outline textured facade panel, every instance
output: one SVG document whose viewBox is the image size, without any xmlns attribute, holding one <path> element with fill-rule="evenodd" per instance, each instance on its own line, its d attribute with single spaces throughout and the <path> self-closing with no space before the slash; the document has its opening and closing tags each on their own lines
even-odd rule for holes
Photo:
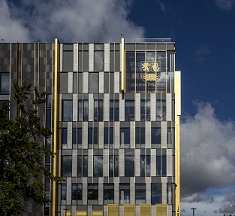
<svg viewBox="0 0 235 216">
<path fill-rule="evenodd" d="M 88 122 L 83 122 L 83 127 L 82 128 L 83 132 L 82 135 L 83 145 L 83 149 L 87 149 L 88 147 Z"/>
<path fill-rule="evenodd" d="M 68 149 L 72 149 L 72 122 L 68 122 L 67 131 L 68 134 L 67 139 L 67 143 Z"/>
<path fill-rule="evenodd" d="M 83 75 L 83 93 L 88 93 L 88 72 L 84 72 Z"/>
<path fill-rule="evenodd" d="M 167 148 L 167 122 L 161 122 L 161 147 L 163 148 Z"/>
<path fill-rule="evenodd" d="M 99 178 L 98 191 L 98 205 L 103 205 L 103 180 L 102 182 L 103 178 Z"/>
<path fill-rule="evenodd" d="M 125 121 L 125 100 L 122 99 L 122 95 L 120 93 L 119 98 L 119 115 L 120 121 Z"/>
<path fill-rule="evenodd" d="M 94 119 L 94 101 L 93 94 L 89 94 L 89 102 L 88 100 L 89 106 L 89 118 L 88 116 L 89 121 L 93 121 Z"/>
<path fill-rule="evenodd" d="M 130 122 L 130 148 L 134 149 L 135 147 L 135 122 L 133 121 L 134 122 Z"/>
<path fill-rule="evenodd" d="M 153 94 L 153 92 L 150 96 L 151 111 L 151 121 L 156 121 L 156 94 Z"/>
<path fill-rule="evenodd" d="M 109 71 L 110 69 L 110 44 L 106 43 L 105 45 L 104 43 L 104 71 Z"/>
<path fill-rule="evenodd" d="M 72 151 L 72 177 L 77 177 L 77 152 L 76 151 Z"/>
<path fill-rule="evenodd" d="M 135 203 L 135 177 L 130 177 L 130 203 Z M 134 207 L 135 209 L 135 206 Z"/>
<path fill-rule="evenodd" d="M 104 94 L 104 105 L 105 103 L 104 110 L 104 121 L 109 121 L 109 111 L 110 107 L 109 109 L 110 103 L 110 99 L 109 94 Z"/>
<path fill-rule="evenodd" d="M 70 205 L 71 205 L 71 190 L 72 186 L 71 185 L 71 178 L 67 178 L 67 199 L 66 197 L 67 201 L 66 199 L 67 203 L 65 204 Z"/>
<path fill-rule="evenodd" d="M 135 121 L 140 121 L 140 93 L 136 93 L 135 96 Z"/>
<path fill-rule="evenodd" d="M 173 161 L 172 156 L 172 149 L 167 149 L 167 176 L 173 176 L 173 162 L 172 159 Z"/>
<path fill-rule="evenodd" d="M 68 93 L 73 93 L 73 72 L 68 72 Z"/>
<path fill-rule="evenodd" d="M 162 183 L 162 202 L 163 204 L 167 204 L 167 183 Z"/>
<path fill-rule="evenodd" d="M 109 176 L 109 152 L 108 154 L 109 150 L 108 149 L 104 149 L 103 152 L 103 165 L 104 163 L 103 170 L 103 175 L 105 176 Z"/>
<path fill-rule="evenodd" d="M 78 118 L 78 95 L 77 94 L 73 94 L 73 121 L 77 121 L 78 120 L 77 116 Z"/>
<path fill-rule="evenodd" d="M 63 67 L 62 62 L 63 64 L 63 44 L 60 44 L 60 67 L 59 71 L 61 72 Z"/>
<path fill-rule="evenodd" d="M 104 72 L 99 72 L 99 93 L 104 93 Z"/>
<path fill-rule="evenodd" d="M 94 44 L 89 44 L 89 72 L 93 72 L 94 70 Z"/>
<path fill-rule="evenodd" d="M 114 179 L 114 200 L 114 204 L 119 204 L 119 183 L 120 182 L 116 181 L 115 180 L 117 180 L 118 177 L 117 177 L 115 178 Z"/>
<path fill-rule="evenodd" d="M 88 164 L 88 177 L 92 177 L 93 175 L 93 150 L 92 149 L 88 149 L 88 159 L 89 157 Z"/>
<path fill-rule="evenodd" d="M 118 149 L 120 145 L 120 122 L 115 122 L 114 127 L 114 148 Z"/>
<path fill-rule="evenodd" d="M 140 149 L 135 149 L 135 176 L 140 176 Z"/>
<path fill-rule="evenodd" d="M 104 147 L 104 123 L 103 122 L 99 122 L 99 129 L 98 134 L 99 132 L 99 149 L 103 149 Z"/>
<path fill-rule="evenodd" d="M 73 44 L 73 71 L 76 72 L 78 71 L 78 44 Z"/>
<path fill-rule="evenodd" d="M 87 178 L 85 177 L 84 176 L 82 180 L 83 180 L 82 184 L 83 183 L 82 198 L 83 196 L 83 205 L 87 205 Z"/>
<path fill-rule="evenodd" d="M 145 135 L 146 133 L 145 140 L 145 144 L 146 148 L 151 148 L 151 122 L 145 122 Z"/>
<path fill-rule="evenodd" d="M 156 176 L 156 149 L 151 149 L 151 176 Z"/>
<path fill-rule="evenodd" d="M 120 88 L 119 90 L 120 86 L 120 72 L 114 72 L 114 93 L 119 93 L 120 92 Z"/>
<path fill-rule="evenodd" d="M 125 162 L 124 155 L 125 157 L 124 150 L 125 149 L 119 149 L 119 176 L 125 176 L 125 172 L 124 174 L 125 169 L 125 165 L 124 160 Z"/>
<path fill-rule="evenodd" d="M 172 94 L 166 94 L 166 121 L 172 121 Z"/>
</svg>

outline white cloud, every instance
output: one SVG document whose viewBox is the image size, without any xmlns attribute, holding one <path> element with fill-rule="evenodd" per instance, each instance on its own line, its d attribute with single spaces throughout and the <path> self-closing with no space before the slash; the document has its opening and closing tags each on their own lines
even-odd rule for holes
<svg viewBox="0 0 235 216">
<path fill-rule="evenodd" d="M 164 2 L 160 0 L 157 0 L 156 3 L 160 8 L 161 11 L 166 11 L 167 9 L 167 8 Z"/>
<path fill-rule="evenodd" d="M 234 6 L 235 5 L 235 1 L 233 0 L 216 0 L 215 3 L 218 8 L 224 10 L 231 10 Z"/>
<path fill-rule="evenodd" d="M 214 187 L 220 187 L 234 184 L 235 174 L 235 128 L 234 123 L 230 121 L 224 122 L 220 121 L 215 115 L 213 107 L 207 103 L 199 103 L 197 105 L 198 109 L 197 114 L 193 117 L 190 116 L 186 117 L 185 121 L 182 125 L 181 132 L 181 166 L 182 198 L 192 199 L 195 194 L 206 192 L 207 189 Z"/>
<path fill-rule="evenodd" d="M 17 17 L 17 22 L 22 25 L 22 22 L 26 27 L 25 32 L 30 32 L 30 37 L 35 41 L 46 41 L 50 42 L 57 36 L 61 41 L 71 42 L 82 41 L 120 41 L 121 35 L 122 33 L 126 38 L 133 37 L 138 38 L 144 36 L 144 29 L 136 25 L 128 19 L 128 15 L 130 8 L 130 1 L 120 0 L 91 0 L 87 1 L 77 0 L 69 0 L 65 1 L 61 0 L 51 0 L 47 1 L 43 0 L 33 0 L 35 1 L 23 0 L 20 6 L 10 8 L 10 12 Z M 15 31 L 15 35 L 12 39 L 19 40 Z M 5 0 L 2 1 L 6 4 Z"/>
<path fill-rule="evenodd" d="M 196 62 L 201 63 L 203 63 L 209 55 L 210 54 L 210 50 L 209 47 L 204 45 L 204 46 L 199 47 L 196 51 L 195 49 L 195 58 Z"/>
</svg>

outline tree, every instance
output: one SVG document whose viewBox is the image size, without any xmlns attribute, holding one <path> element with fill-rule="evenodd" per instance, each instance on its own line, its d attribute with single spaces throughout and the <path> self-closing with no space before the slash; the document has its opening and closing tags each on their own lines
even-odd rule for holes
<svg viewBox="0 0 235 216">
<path fill-rule="evenodd" d="M 47 128 L 42 127 L 40 123 L 40 119 L 38 115 L 38 111 L 43 103 L 45 103 L 45 93 L 39 93 L 35 87 L 34 92 L 34 97 L 35 99 L 30 102 L 30 96 L 33 92 L 31 88 L 31 85 L 24 82 L 21 87 L 17 83 L 13 83 L 15 91 L 14 95 L 14 99 L 16 103 L 16 115 L 15 119 L 10 119 L 6 116 L 10 105 L 5 104 L 0 107 L 0 216 L 16 215 L 25 211 L 24 207 L 24 201 L 31 201 L 38 205 L 42 205 L 47 201 L 44 195 L 44 185 L 43 180 L 45 176 L 56 181 L 61 179 L 57 176 L 53 176 L 51 172 L 44 167 L 44 160 L 45 156 L 52 155 L 52 152 L 42 145 L 42 140 L 51 136 L 51 131 Z"/>
</svg>

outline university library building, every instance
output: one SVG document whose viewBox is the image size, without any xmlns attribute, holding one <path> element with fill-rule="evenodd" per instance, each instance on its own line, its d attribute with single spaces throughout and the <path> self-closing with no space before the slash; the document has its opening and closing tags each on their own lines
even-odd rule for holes
<svg viewBox="0 0 235 216">
<path fill-rule="evenodd" d="M 181 104 L 181 73 L 175 68 L 175 43 L 168 38 L 152 39 L 129 39 L 121 38 L 121 42 L 105 43 L 60 43 L 58 39 L 51 43 L 0 43 L 0 103 L 11 101 L 9 117 L 14 118 L 14 111 L 13 88 L 12 81 L 20 83 L 24 81 L 31 84 L 41 92 L 46 92 L 47 101 L 40 111 L 40 116 L 42 125 L 51 129 L 52 133 L 51 137 L 44 140 L 44 145 L 55 153 L 55 157 L 45 157 L 45 166 L 52 172 L 66 180 L 57 183 L 45 178 L 45 195 L 51 201 L 41 207 L 26 203 L 28 210 L 24 215 L 81 216 L 180 216 L 180 126 Z"/>
</svg>

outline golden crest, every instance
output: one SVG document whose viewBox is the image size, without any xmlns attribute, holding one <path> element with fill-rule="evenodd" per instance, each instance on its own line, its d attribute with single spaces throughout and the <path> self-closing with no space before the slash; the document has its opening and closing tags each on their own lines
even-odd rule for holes
<svg viewBox="0 0 235 216">
<path fill-rule="evenodd" d="M 159 75 L 158 74 L 159 68 L 158 63 L 154 62 L 145 62 L 143 63 L 142 64 L 142 68 L 144 72 L 145 70 L 145 75 L 142 76 L 142 78 L 144 81 L 151 82 L 155 82 L 159 79 Z"/>
</svg>

